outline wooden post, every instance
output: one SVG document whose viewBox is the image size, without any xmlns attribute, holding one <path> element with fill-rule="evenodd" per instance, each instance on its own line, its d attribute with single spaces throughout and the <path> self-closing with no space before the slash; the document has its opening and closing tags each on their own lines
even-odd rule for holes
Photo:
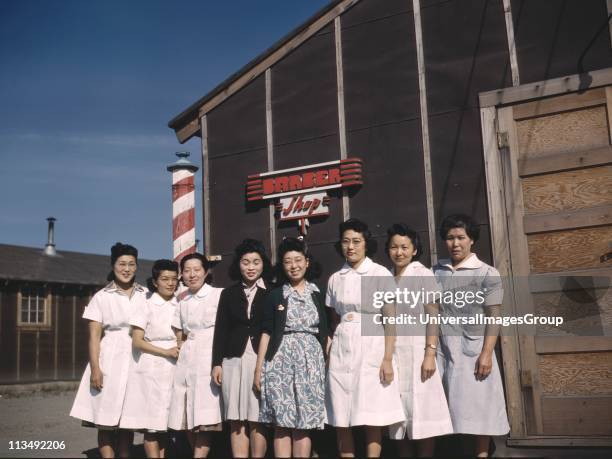
<svg viewBox="0 0 612 459">
<path fill-rule="evenodd" d="M 204 235 L 204 252 L 207 256 L 211 254 L 211 238 L 210 231 L 211 227 L 210 216 L 210 198 L 209 175 L 209 165 L 208 160 L 209 156 L 208 145 L 208 138 L 207 117 L 205 114 L 201 116 L 201 127 L 202 139 L 201 143 L 202 163 L 203 200 L 202 207 L 203 205 Z"/>
<path fill-rule="evenodd" d="M 482 131 L 485 173 L 491 233 L 491 241 L 494 263 L 501 276 L 509 279 L 512 275 L 512 270 L 506 214 L 506 206 L 502 158 L 497 143 L 497 116 L 495 107 L 481 108 L 481 127 Z M 508 411 L 511 430 L 510 434 L 512 438 L 523 438 L 526 434 L 526 426 L 520 375 L 520 363 L 518 331 L 518 326 L 511 326 L 513 334 L 500 337 Z M 514 292 L 511 284 L 506 292 L 502 306 L 504 313 L 516 316 Z"/>
<path fill-rule="evenodd" d="M 415 36 L 417 51 L 417 62 L 418 74 L 421 124 L 423 155 L 424 172 L 426 191 L 426 198 L 428 221 L 428 228 L 430 255 L 430 261 L 431 265 L 437 264 L 436 226 L 433 193 L 429 132 L 428 119 L 428 110 L 425 71 L 422 28 L 420 10 L 420 0 L 413 0 L 413 8 L 415 32 Z"/>
<path fill-rule="evenodd" d="M 265 97 L 266 119 L 266 135 L 267 157 L 267 171 L 274 171 L 273 138 L 272 97 L 272 84 L 271 80 L 272 76 L 272 71 L 269 67 L 265 72 Z M 269 215 L 269 230 L 271 257 L 272 263 L 276 263 L 276 230 L 275 207 L 274 203 L 270 202 L 268 207 Z"/>
<path fill-rule="evenodd" d="M 336 62 L 337 86 L 337 98 L 339 129 L 340 159 L 347 159 L 347 142 L 345 116 L 344 93 L 343 68 L 342 42 L 341 25 L 341 17 L 337 16 L 334 20 L 335 52 Z M 350 218 L 350 204 L 347 190 L 342 190 L 342 198 L 343 220 L 345 221 Z"/>
<path fill-rule="evenodd" d="M 503 0 L 503 4 L 505 16 L 506 33 L 507 37 L 508 46 L 512 80 L 513 86 L 520 86 L 520 81 L 519 70 L 515 40 L 513 20 L 510 0 Z"/>
</svg>

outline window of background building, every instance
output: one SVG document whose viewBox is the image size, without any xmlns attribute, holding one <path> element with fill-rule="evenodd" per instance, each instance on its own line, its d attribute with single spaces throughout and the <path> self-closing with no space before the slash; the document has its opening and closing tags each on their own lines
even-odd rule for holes
<svg viewBox="0 0 612 459">
<path fill-rule="evenodd" d="M 50 300 L 49 296 L 45 288 L 40 286 L 32 286 L 21 288 L 19 316 L 19 325 L 26 326 L 46 326 L 50 325 L 50 316 L 49 312 Z"/>
</svg>

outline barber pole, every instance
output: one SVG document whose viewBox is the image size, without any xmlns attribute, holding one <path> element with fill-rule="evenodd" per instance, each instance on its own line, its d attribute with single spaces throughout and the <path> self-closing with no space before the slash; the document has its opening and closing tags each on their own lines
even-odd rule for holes
<svg viewBox="0 0 612 459">
<path fill-rule="evenodd" d="M 179 159 L 175 163 L 168 166 L 167 170 L 172 173 L 173 228 L 173 256 L 178 263 L 182 257 L 190 253 L 196 252 L 195 217 L 195 208 L 194 173 L 199 169 L 187 159 L 190 154 L 189 152 L 177 152 L 176 155 Z"/>
</svg>

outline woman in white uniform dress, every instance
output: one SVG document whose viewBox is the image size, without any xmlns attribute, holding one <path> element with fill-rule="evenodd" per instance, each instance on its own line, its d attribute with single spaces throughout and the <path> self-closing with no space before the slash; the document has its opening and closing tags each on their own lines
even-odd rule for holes
<svg viewBox="0 0 612 459">
<path fill-rule="evenodd" d="M 440 348 L 438 363 L 448 401 L 454 433 L 470 435 L 465 442 L 472 456 L 488 457 L 491 435 L 507 435 L 509 428 L 501 375 L 495 354 L 495 347 L 499 330 L 496 325 L 462 326 L 443 325 L 441 329 Z M 503 297 L 503 288 L 499 272 L 493 267 L 479 260 L 472 248 L 479 235 L 479 228 L 471 217 L 464 215 L 450 215 L 443 220 L 440 230 L 440 236 L 445 242 L 450 258 L 441 260 L 434 267 L 434 272 L 443 290 L 459 293 L 476 290 L 476 294 L 483 293 L 484 301 L 461 302 L 466 304 L 441 303 L 441 313 L 442 317 L 475 317 L 479 315 L 500 316 Z"/>
<path fill-rule="evenodd" d="M 174 294 L 178 284 L 178 264 L 174 261 L 162 259 L 154 262 L 148 285 L 150 292 L 143 308 L 134 315 L 130 321 L 135 359 L 130 371 L 123 414 L 120 424 L 121 428 L 137 430 L 144 430 L 144 447 L 147 458 L 165 458 L 166 431 L 167 427 L 174 374 L 178 350 L 176 337 L 171 325 L 178 305 Z"/>
<path fill-rule="evenodd" d="M 332 322 L 336 326 L 330 350 L 326 397 L 328 423 L 336 427 L 339 454 L 344 457 L 352 457 L 355 453 L 351 426 L 365 426 L 366 452 L 367 457 L 379 457 L 381 453 L 382 427 L 405 421 L 395 374 L 393 358 L 395 339 L 380 328 L 379 333 L 369 333 L 376 336 L 362 334 L 362 320 L 372 321 L 374 316 L 370 314 L 361 314 L 362 310 L 369 310 L 372 305 L 362 304 L 361 279 L 392 281 L 392 275 L 386 268 L 374 262 L 366 255 L 374 250 L 374 243 L 366 224 L 356 219 L 349 219 L 339 226 L 340 239 L 338 244 L 346 261 L 342 269 L 330 276 L 325 303 L 334 310 Z"/>
<path fill-rule="evenodd" d="M 419 457 L 432 457 L 434 453 L 435 441 L 434 437 L 454 433 L 448 407 L 440 375 L 436 370 L 436 353 L 438 341 L 438 327 L 434 325 L 426 326 L 420 322 L 420 316 L 426 314 L 437 315 L 438 309 L 435 299 L 440 293 L 433 272 L 418 261 L 422 252 L 422 244 L 417 232 L 400 223 L 391 226 L 387 231 L 386 251 L 394 266 L 394 272 L 399 288 L 403 291 L 427 294 L 431 299 L 423 298 L 415 303 L 398 305 L 397 314 L 405 313 L 415 318 L 415 325 L 398 326 L 395 352 L 398 368 L 398 379 L 401 399 L 406 417 L 406 423 L 393 425 L 390 429 L 390 437 L 398 441 L 398 455 L 402 457 L 412 456 L 410 440 L 417 440 L 417 452 Z"/>
<path fill-rule="evenodd" d="M 176 367 L 168 427 L 175 430 L 188 430 L 188 437 L 194 450 L 193 457 L 207 457 L 212 441 L 212 431 L 221 431 L 221 390 L 212 380 L 211 374 L 214 328 L 219 300 L 222 289 L 213 287 L 205 282 L 209 272 L 209 262 L 203 254 L 193 253 L 185 256 L 181 261 L 181 277 L 188 290 L 180 302 L 173 323 L 179 342 L 183 341 Z"/>
<path fill-rule="evenodd" d="M 99 452 L 102 457 L 128 457 L 134 433 L 126 430 L 118 430 L 122 415 L 130 365 L 133 361 L 129 322 L 132 314 L 144 305 L 146 289 L 135 282 L 138 252 L 136 248 L 130 245 L 118 243 L 111 248 L 111 261 L 112 271 L 109 275 L 110 284 L 96 293 L 84 311 L 83 318 L 89 320 L 89 361 L 82 378 L 70 415 L 83 420 L 84 425 L 97 427 Z"/>
</svg>

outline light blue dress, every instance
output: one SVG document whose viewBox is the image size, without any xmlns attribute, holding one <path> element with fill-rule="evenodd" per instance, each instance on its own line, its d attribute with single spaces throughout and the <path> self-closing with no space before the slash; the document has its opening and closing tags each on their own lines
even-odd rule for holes
<svg viewBox="0 0 612 459">
<path fill-rule="evenodd" d="M 500 371 L 495 355 L 493 355 L 491 372 L 487 378 L 479 382 L 474 375 L 476 363 L 482 349 L 484 338 L 484 326 L 443 326 L 441 328 L 440 345 L 437 361 L 449 407 L 454 433 L 461 434 L 488 435 L 503 435 L 510 432 Z M 478 305 L 473 302 L 469 305 L 441 304 L 440 312 L 442 317 L 474 316 L 476 314 L 485 314 L 484 307 L 502 304 L 503 290 L 499 273 L 496 269 L 479 260 L 474 253 L 457 268 L 457 269 L 453 268 L 449 260 L 441 260 L 433 269 L 436 277 L 444 292 L 466 290 L 484 292 L 484 302 Z"/>
<path fill-rule="evenodd" d="M 272 424 L 279 427 L 302 429 L 323 429 L 325 420 L 325 366 L 322 348 L 317 338 L 319 319 L 317 308 L 310 295 L 314 291 L 319 291 L 315 284 L 307 283 L 303 296 L 287 284 L 283 285 L 283 296 L 287 301 L 287 316 L 284 335 L 280 345 L 272 360 L 264 363 L 261 388 L 261 400 L 259 422 Z"/>
</svg>

